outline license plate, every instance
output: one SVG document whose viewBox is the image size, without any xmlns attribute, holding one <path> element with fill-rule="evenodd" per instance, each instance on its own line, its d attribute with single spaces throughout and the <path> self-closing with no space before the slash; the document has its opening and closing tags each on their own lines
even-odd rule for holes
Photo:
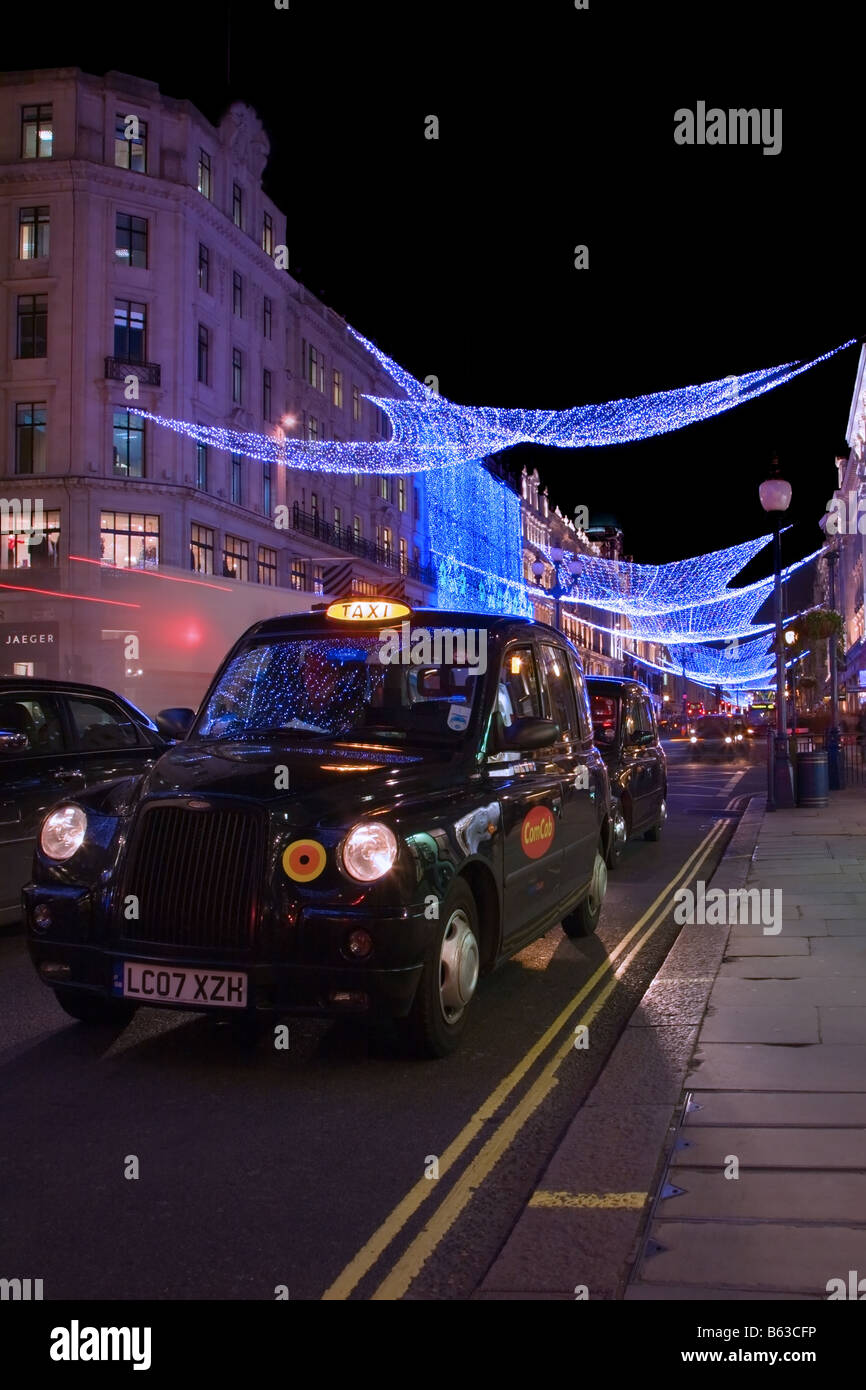
<svg viewBox="0 0 866 1390">
<path fill-rule="evenodd" d="M 136 962 L 124 962 L 116 967 L 113 985 L 113 993 L 145 1003 L 166 1002 L 220 1007 L 243 1008 L 247 1005 L 247 977 L 245 973 L 202 970 Z"/>
</svg>

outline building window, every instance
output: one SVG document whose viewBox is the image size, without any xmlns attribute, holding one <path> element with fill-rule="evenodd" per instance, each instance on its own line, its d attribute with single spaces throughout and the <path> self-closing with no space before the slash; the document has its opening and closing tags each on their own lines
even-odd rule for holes
<svg viewBox="0 0 866 1390">
<path fill-rule="evenodd" d="M 114 311 L 114 357 L 124 362 L 133 363 L 143 363 L 146 359 L 146 304 L 123 300 L 115 300 Z"/>
<path fill-rule="evenodd" d="M 209 155 L 204 149 L 200 149 L 197 170 L 197 189 L 205 198 L 210 199 L 212 195 L 211 160 Z"/>
<path fill-rule="evenodd" d="M 115 166 L 138 172 L 146 173 L 147 123 L 139 118 L 128 114 L 117 113 L 115 124 L 115 153 L 114 158 Z"/>
<path fill-rule="evenodd" d="M 360 517 L 356 515 L 353 518 L 352 531 L 353 539 L 356 544 L 360 543 L 363 537 L 362 521 Z"/>
<path fill-rule="evenodd" d="M 323 353 L 311 344 L 308 346 L 307 367 L 307 381 L 324 394 L 325 388 L 325 365 Z"/>
<path fill-rule="evenodd" d="M 340 506 L 335 505 L 333 511 L 333 528 L 338 538 L 342 528 L 342 511 Z"/>
<path fill-rule="evenodd" d="M 401 512 L 407 511 L 407 492 L 405 479 L 399 478 L 397 481 L 397 495 L 398 507 Z"/>
<path fill-rule="evenodd" d="M 203 491 L 208 491 L 208 446 L 203 443 L 197 443 L 196 448 L 196 489 Z"/>
<path fill-rule="evenodd" d="M 233 293 L 232 298 L 233 314 L 238 317 L 243 317 L 243 277 L 239 272 L 233 272 Z"/>
<path fill-rule="evenodd" d="M 199 324 L 198 329 L 197 354 L 197 379 L 200 383 L 209 384 L 209 364 L 210 332 L 206 326 Z"/>
<path fill-rule="evenodd" d="M 405 576 L 408 572 L 408 544 L 406 539 L 401 537 L 399 541 L 399 552 L 400 572 Z"/>
<path fill-rule="evenodd" d="M 313 593 L 320 596 L 324 594 L 324 567 L 321 565 L 314 565 L 313 570 Z"/>
<path fill-rule="evenodd" d="M 268 256 L 273 255 L 274 243 L 274 235 L 273 220 L 271 216 L 268 212 L 264 212 L 263 216 L 262 233 L 262 249 Z"/>
<path fill-rule="evenodd" d="M 266 516 L 270 517 L 272 504 L 272 468 L 270 462 L 265 462 L 263 465 L 263 511 Z"/>
<path fill-rule="evenodd" d="M 257 578 L 259 583 L 274 587 L 277 582 L 277 552 L 273 549 L 259 544 L 257 552 Z"/>
<path fill-rule="evenodd" d="M 19 259 L 35 259 L 47 257 L 49 253 L 49 233 L 50 219 L 48 206 L 19 208 Z"/>
<path fill-rule="evenodd" d="M 146 219 L 123 213 L 116 213 L 115 255 L 117 259 L 134 268 L 147 268 L 147 250 L 148 224 Z"/>
<path fill-rule="evenodd" d="M 16 404 L 16 473 L 21 474 L 37 474 L 45 472 L 46 462 L 46 440 L 47 406 L 45 402 Z"/>
<path fill-rule="evenodd" d="M 158 516 L 150 515 L 102 511 L 100 525 L 100 558 L 102 563 L 123 568 L 155 568 L 159 562 L 160 521 Z"/>
<path fill-rule="evenodd" d="M 358 421 L 361 419 L 361 394 L 358 386 L 353 385 L 352 392 L 353 420 Z"/>
<path fill-rule="evenodd" d="M 318 519 L 319 511 L 319 503 L 318 494 L 315 492 L 311 492 L 310 501 L 310 509 L 313 516 Z"/>
<path fill-rule="evenodd" d="M 308 440 L 318 440 L 319 436 L 319 430 L 317 417 L 309 416 L 307 420 L 307 436 Z"/>
<path fill-rule="evenodd" d="M 190 568 L 199 573 L 214 574 L 214 531 L 210 528 L 193 523 L 190 530 Z"/>
<path fill-rule="evenodd" d="M 41 158 L 51 158 L 53 150 L 53 104 L 28 105 L 22 108 L 21 147 L 21 156 L 26 159 Z"/>
<path fill-rule="evenodd" d="M 335 368 L 332 374 L 332 402 L 334 406 L 342 408 L 343 404 L 343 372 Z"/>
<path fill-rule="evenodd" d="M 243 192 L 241 187 L 236 181 L 233 185 L 232 207 L 233 211 L 232 215 L 234 225 L 239 228 L 243 229 Z"/>
<path fill-rule="evenodd" d="M 113 471 L 116 476 L 144 478 L 145 440 L 145 422 L 143 418 L 124 411 L 113 411 Z"/>
<path fill-rule="evenodd" d="M 363 475 L 360 473 L 354 473 L 353 475 L 354 487 L 361 487 L 363 482 Z"/>
<path fill-rule="evenodd" d="M 291 561 L 290 585 L 293 590 L 304 590 L 306 587 L 306 566 L 303 560 L 295 558 Z"/>
<path fill-rule="evenodd" d="M 233 348 L 232 353 L 232 399 L 235 404 L 241 404 L 243 391 L 243 366 L 241 349 Z"/>
<path fill-rule="evenodd" d="M 47 354 L 47 327 L 48 309 L 47 294 L 18 296 L 17 307 L 17 358 L 44 358 Z"/>
<path fill-rule="evenodd" d="M 198 255 L 198 284 L 200 289 L 209 293 L 209 251 L 208 247 L 199 242 Z"/>
<path fill-rule="evenodd" d="M 386 475 L 381 475 L 378 481 L 378 489 L 379 497 L 384 500 L 390 501 L 390 480 Z"/>
<path fill-rule="evenodd" d="M 249 542 L 226 534 L 223 556 L 223 576 L 235 578 L 244 581 L 249 581 Z"/>
<path fill-rule="evenodd" d="M 270 370 L 264 368 L 262 378 L 262 411 L 265 421 L 271 421 L 272 393 L 272 376 Z"/>
<path fill-rule="evenodd" d="M 265 338 L 272 339 L 272 324 L 273 308 L 272 301 L 268 296 L 264 296 L 263 301 L 263 334 Z"/>
<path fill-rule="evenodd" d="M 238 505 L 242 505 L 242 480 L 243 460 L 240 454 L 233 453 L 231 456 L 231 501 Z"/>
<path fill-rule="evenodd" d="M 6 506 L 0 513 L 0 569 L 56 568 L 59 562 L 60 520 L 60 510 L 45 511 L 38 514 L 30 510 L 32 503 L 22 505 L 16 500 Z"/>
<path fill-rule="evenodd" d="M 392 529 L 388 527 L 383 527 L 382 543 L 385 554 L 386 560 L 390 560 L 391 555 L 393 548 L 393 534 Z"/>
</svg>

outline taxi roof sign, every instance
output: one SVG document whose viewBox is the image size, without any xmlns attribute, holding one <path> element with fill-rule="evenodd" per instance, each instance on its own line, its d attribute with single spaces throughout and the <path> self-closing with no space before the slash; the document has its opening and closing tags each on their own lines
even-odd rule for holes
<svg viewBox="0 0 866 1390">
<path fill-rule="evenodd" d="M 353 598 L 334 602 L 326 608 L 326 617 L 348 622 L 390 622 L 397 619 L 409 616 L 411 609 L 405 602 L 389 599 Z"/>
</svg>

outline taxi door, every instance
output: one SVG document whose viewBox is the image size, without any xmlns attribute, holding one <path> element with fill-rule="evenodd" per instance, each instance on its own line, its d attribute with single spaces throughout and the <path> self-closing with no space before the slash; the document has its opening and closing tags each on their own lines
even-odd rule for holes
<svg viewBox="0 0 866 1390">
<path fill-rule="evenodd" d="M 503 851 L 503 944 L 505 948 L 551 910 L 562 897 L 562 794 L 560 773 L 550 748 L 492 753 L 488 759 L 488 771 L 500 804 Z M 544 717 L 538 669 L 532 643 L 518 641 L 507 646 L 503 655 L 497 691 L 498 714 L 506 728 L 517 718 Z"/>
<path fill-rule="evenodd" d="M 592 876 L 599 835 L 600 817 L 599 798 L 604 796 L 604 773 L 600 756 L 593 746 L 590 727 L 585 718 L 580 722 L 572 667 L 566 649 L 555 642 L 537 641 L 538 666 L 544 716 L 560 726 L 560 739 L 550 748 L 550 756 L 560 778 L 562 807 L 561 813 L 562 891 L 566 897 L 588 883 Z M 586 701 L 582 686 L 579 699 Z"/>
</svg>

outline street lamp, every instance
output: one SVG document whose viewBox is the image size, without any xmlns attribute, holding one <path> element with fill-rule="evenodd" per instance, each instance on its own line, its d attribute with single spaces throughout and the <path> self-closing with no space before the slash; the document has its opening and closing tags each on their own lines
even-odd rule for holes
<svg viewBox="0 0 866 1390">
<path fill-rule="evenodd" d="M 773 460 L 773 475 L 760 485 L 759 494 L 762 507 L 772 517 L 775 582 L 776 717 L 775 756 L 768 759 L 768 783 L 767 810 L 788 809 L 795 805 L 792 767 L 788 748 L 784 647 L 782 626 L 781 552 L 780 529 L 781 517 L 790 505 L 792 490 L 790 484 L 779 476 L 778 459 Z"/>
<path fill-rule="evenodd" d="M 550 546 L 548 553 L 553 565 L 554 581 L 550 588 L 540 585 L 546 566 L 539 556 L 531 565 L 532 572 L 540 587 L 554 600 L 556 629 L 561 630 L 560 600 L 565 595 L 571 593 L 574 581 L 582 570 L 582 562 L 577 556 L 570 560 L 567 567 L 572 578 L 572 583 L 563 587 L 559 579 L 559 567 L 563 560 L 565 552 L 558 546 Z"/>
</svg>

